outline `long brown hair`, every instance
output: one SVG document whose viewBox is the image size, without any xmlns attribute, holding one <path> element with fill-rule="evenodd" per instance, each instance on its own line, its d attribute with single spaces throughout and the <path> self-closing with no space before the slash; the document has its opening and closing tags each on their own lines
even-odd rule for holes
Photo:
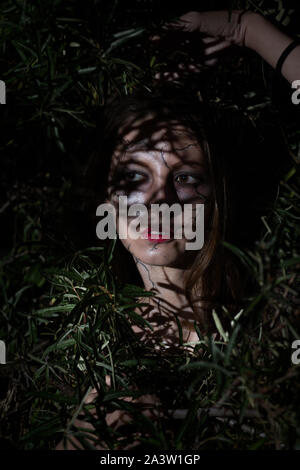
<svg viewBox="0 0 300 470">
<path fill-rule="evenodd" d="M 210 311 L 212 307 L 220 311 L 223 306 L 235 309 L 241 308 L 247 285 L 251 286 L 247 272 L 236 256 L 222 244 L 224 240 L 248 248 L 259 234 L 261 213 L 265 207 L 250 194 L 247 178 L 255 166 L 254 160 L 261 163 L 266 153 L 266 143 L 255 127 L 241 112 L 223 109 L 202 102 L 191 96 L 171 90 L 170 92 L 145 95 L 140 93 L 115 100 L 109 104 L 98 120 L 98 143 L 92 172 L 94 176 L 98 175 L 96 190 L 99 203 L 103 201 L 106 195 L 108 173 L 112 155 L 121 138 L 120 129 L 126 127 L 126 123 L 136 121 L 151 115 L 153 125 L 176 120 L 191 130 L 205 150 L 212 179 L 213 189 L 212 209 L 207 239 L 195 258 L 192 268 L 185 276 L 186 294 L 192 305 L 199 301 Z M 119 243 L 118 251 L 118 262 L 116 267 L 119 277 L 123 275 L 120 269 L 119 255 L 126 256 L 126 281 L 137 282 L 137 271 L 131 256 Z M 130 267 L 136 271 L 133 279 L 128 279 L 128 273 L 134 273 Z M 259 184 L 257 179 L 255 188 L 259 194 Z M 103 183 L 99 184 L 99 174 Z"/>
</svg>

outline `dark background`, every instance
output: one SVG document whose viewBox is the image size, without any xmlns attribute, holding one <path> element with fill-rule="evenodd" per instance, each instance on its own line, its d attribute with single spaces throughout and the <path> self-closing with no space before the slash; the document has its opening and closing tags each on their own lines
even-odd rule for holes
<svg viewBox="0 0 300 470">
<path fill-rule="evenodd" d="M 133 384 L 145 384 L 154 392 L 162 387 L 162 397 L 178 396 L 178 404 L 207 407 L 220 401 L 237 417 L 238 424 L 233 429 L 207 416 L 196 422 L 191 414 L 178 432 L 151 428 L 141 420 L 142 434 L 150 447 L 157 449 L 189 449 L 196 435 L 200 436 L 199 448 L 261 449 L 299 449 L 299 369 L 291 364 L 291 341 L 299 337 L 299 110 L 290 101 L 290 86 L 282 79 L 275 78 L 273 71 L 252 51 L 235 48 L 225 54 L 218 66 L 207 70 L 183 86 L 193 94 L 199 89 L 205 101 L 239 113 L 252 122 L 263 140 L 263 152 L 236 163 L 235 172 L 242 171 L 244 176 L 233 190 L 250 198 L 258 215 L 250 254 L 235 251 L 252 271 L 260 290 L 249 302 L 245 315 L 247 321 L 229 346 L 236 350 L 225 367 L 224 356 L 230 347 L 208 343 L 200 352 L 207 363 L 201 369 L 178 371 L 177 366 L 187 365 L 185 358 L 160 358 L 156 365 L 140 362 L 149 353 L 139 345 L 127 344 L 127 331 L 124 316 L 115 317 L 118 307 L 133 304 L 141 293 L 133 288 L 125 290 L 117 285 L 109 267 L 112 253 L 93 259 L 94 252 L 82 253 L 83 248 L 100 246 L 95 234 L 96 188 L 92 188 L 89 178 L 90 163 L 101 132 L 96 124 L 99 113 L 112 97 L 140 90 L 150 92 L 160 87 L 154 79 L 155 72 L 168 70 L 170 57 L 164 50 L 157 53 L 149 42 L 149 35 L 159 30 L 162 23 L 194 9 L 199 11 L 236 8 L 248 8 L 260 12 L 292 36 L 299 35 L 299 1 L 155 1 L 39 0 L 30 2 L 7 0 L 0 3 L 0 78 L 6 82 L 7 104 L 0 107 L 0 193 L 1 239 L 0 290 L 1 294 L 0 337 L 7 343 L 7 365 L 0 367 L 1 447 L 24 449 L 50 449 L 62 438 L 62 430 L 76 411 L 89 386 L 94 385 L 95 375 L 105 389 L 105 375 L 114 360 L 117 390 L 121 393 Z M 248 422 L 243 413 L 249 405 L 258 412 L 254 434 L 244 433 L 240 425 Z M 106 410 L 117 409 L 121 402 L 106 393 Z M 251 154 L 251 145 L 237 132 L 237 141 Z M 99 352 L 95 346 L 107 334 L 109 345 Z M 61 343 L 69 322 L 73 325 L 62 348 Z M 106 437 L 112 448 L 116 441 L 106 428 Z M 79 357 L 84 357 L 86 370 L 78 370 Z M 131 319 L 132 312 L 124 307 L 122 311 Z M 84 329 L 87 321 L 92 321 L 92 328 Z M 104 366 L 94 365 L 95 356 Z M 101 187 L 103 175 L 99 175 L 99 191 Z M 262 223 L 261 210 L 267 216 Z M 93 310 L 96 297 L 98 311 Z"/>
</svg>

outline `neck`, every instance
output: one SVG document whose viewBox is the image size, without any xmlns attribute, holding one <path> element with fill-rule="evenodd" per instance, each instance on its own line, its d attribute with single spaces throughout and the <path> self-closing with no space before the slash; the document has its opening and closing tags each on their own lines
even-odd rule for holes
<svg viewBox="0 0 300 470">
<path fill-rule="evenodd" d="M 174 309 L 178 310 L 182 307 L 186 308 L 189 304 L 185 293 L 184 276 L 187 271 L 186 269 L 170 267 L 149 265 L 144 263 L 139 260 L 135 259 L 137 267 L 142 278 L 145 289 L 156 293 L 157 297 L 174 306 Z"/>
<path fill-rule="evenodd" d="M 178 343 L 178 320 L 180 323 L 184 342 L 189 341 L 198 341 L 199 337 L 194 329 L 194 322 L 196 319 L 199 327 L 198 315 L 195 310 L 196 304 L 193 309 L 186 295 L 184 283 L 184 274 L 186 274 L 186 269 L 147 265 L 136 259 L 135 260 L 144 284 L 145 289 L 156 293 L 155 297 L 149 297 L 142 299 L 147 305 L 147 307 L 142 307 L 140 310 L 151 323 L 154 329 L 154 333 L 159 339 L 164 338 L 164 341 L 171 345 Z M 140 327 L 135 327 L 134 331 L 144 334 Z"/>
</svg>

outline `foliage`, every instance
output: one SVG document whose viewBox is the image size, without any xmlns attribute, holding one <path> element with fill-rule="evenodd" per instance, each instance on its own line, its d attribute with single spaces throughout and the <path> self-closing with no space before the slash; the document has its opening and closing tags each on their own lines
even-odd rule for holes
<svg viewBox="0 0 300 470">
<path fill-rule="evenodd" d="M 75 425 L 80 413 L 91 424 L 109 449 L 120 449 L 137 442 L 145 449 L 299 449 L 299 367 L 291 363 L 292 341 L 299 338 L 299 204 L 297 155 L 299 151 L 299 131 L 293 115 L 276 101 L 268 84 L 272 72 L 249 52 L 211 70 L 205 70 L 200 78 L 207 100 L 240 109 L 256 123 L 262 120 L 275 121 L 285 135 L 287 149 L 291 157 L 280 183 L 276 200 L 271 211 L 262 218 L 262 234 L 252 250 L 244 251 L 235 246 L 228 246 L 248 267 L 260 287 L 237 317 L 224 310 L 231 322 L 231 329 L 225 332 L 220 317 L 213 315 L 221 340 L 202 335 L 194 323 L 200 342 L 181 346 L 176 354 L 167 350 L 156 351 L 138 341 L 132 331 L 131 325 L 149 326 L 134 310 L 140 298 L 150 295 L 138 286 L 120 283 L 111 269 L 115 243 L 103 247 L 89 235 L 89 222 L 84 218 L 85 208 L 80 179 L 92 143 L 89 138 L 94 127 L 94 111 L 115 94 L 129 94 L 138 88 L 149 92 L 157 87 L 153 74 L 166 66 L 162 58 L 155 56 L 147 37 L 164 21 L 185 12 L 168 2 L 126 2 L 93 0 L 68 2 L 40 0 L 32 2 L 6 0 L 1 4 L 1 77 L 6 83 L 8 105 L 1 109 L 3 116 L 1 194 L 3 201 L 0 211 L 7 231 L 2 233 L 0 338 L 7 344 L 7 364 L 0 367 L 1 398 L 1 444 L 5 447 L 30 450 L 53 448 L 64 437 L 76 437 L 86 449 L 90 448 L 89 431 Z M 295 34 L 295 5 L 291 0 L 284 9 L 281 2 L 216 2 L 213 8 L 251 7 L 288 27 Z M 155 421 L 140 411 L 138 402 L 130 399 L 152 394 L 160 398 L 162 413 Z M 119 409 L 126 410 L 134 420 L 116 429 L 106 424 L 105 415 Z M 84 401 L 94 387 L 99 393 L 93 404 Z M 212 8 L 212 2 L 203 2 L 203 10 Z"/>
</svg>

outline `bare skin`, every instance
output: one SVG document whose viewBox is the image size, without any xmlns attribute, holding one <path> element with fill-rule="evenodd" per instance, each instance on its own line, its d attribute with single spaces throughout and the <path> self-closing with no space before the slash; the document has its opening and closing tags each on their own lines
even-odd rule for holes
<svg viewBox="0 0 300 470">
<path fill-rule="evenodd" d="M 127 145 L 118 147 L 112 161 L 111 185 L 109 189 L 110 201 L 114 201 L 116 196 L 122 194 L 128 197 L 129 204 L 142 203 L 146 205 L 167 203 L 170 207 L 173 203 L 205 204 L 205 221 L 208 221 L 212 194 L 212 186 L 204 150 L 189 130 L 178 124 L 166 127 L 162 124 L 151 136 L 148 142 L 135 143 L 139 126 L 146 125 L 146 120 L 133 125 L 136 129 L 125 134 L 123 138 Z M 196 255 L 196 251 L 186 251 L 185 247 L 186 239 L 172 239 L 163 243 L 141 238 L 136 240 L 129 237 L 121 240 L 128 251 L 132 254 L 144 284 L 145 289 L 156 293 L 156 297 L 143 299 L 149 306 L 137 308 L 137 312 L 150 322 L 154 331 L 146 330 L 134 325 L 133 329 L 143 341 L 149 341 L 158 349 L 162 344 L 175 348 L 179 346 L 179 332 L 176 315 L 181 324 L 183 342 L 198 341 L 198 336 L 193 327 L 195 312 L 185 295 L 184 284 L 184 275 L 189 269 Z M 119 230 L 122 222 L 119 218 Z M 114 173 L 118 175 L 116 180 Z"/>
<path fill-rule="evenodd" d="M 185 42 L 189 42 L 188 35 L 198 33 L 200 37 L 191 36 L 194 60 L 189 63 L 178 63 L 177 70 L 166 72 L 160 77 L 159 73 L 156 78 L 167 80 L 177 80 L 187 74 L 200 73 L 204 66 L 215 66 L 223 50 L 233 45 L 246 47 L 253 50 L 263 58 L 271 67 L 275 68 L 279 58 L 285 49 L 294 40 L 289 36 L 281 31 L 263 16 L 252 11 L 232 10 L 230 19 L 228 11 L 211 11 L 203 12 L 191 11 L 181 16 L 178 21 L 166 24 L 163 33 L 153 36 L 152 40 L 157 43 L 158 48 L 165 48 L 168 43 L 173 50 L 177 35 L 179 42 L 180 34 L 186 33 Z M 290 83 L 300 79 L 300 44 L 290 52 L 286 58 L 281 69 L 281 73 Z"/>
<path fill-rule="evenodd" d="M 137 267 L 143 280 L 146 290 L 152 291 L 156 293 L 156 297 L 152 298 L 142 299 L 142 301 L 148 303 L 148 307 L 140 307 L 135 310 L 151 323 L 153 331 L 134 325 L 132 330 L 139 335 L 140 340 L 150 342 L 157 350 L 161 347 L 173 347 L 177 348 L 179 345 L 179 329 L 175 317 L 176 314 L 181 325 L 182 331 L 182 339 L 183 343 L 196 343 L 199 339 L 193 325 L 195 320 L 195 312 L 189 303 L 184 292 L 183 280 L 184 270 L 176 268 L 170 268 L 168 269 L 155 266 L 150 267 L 138 260 L 136 260 Z"/>
</svg>

